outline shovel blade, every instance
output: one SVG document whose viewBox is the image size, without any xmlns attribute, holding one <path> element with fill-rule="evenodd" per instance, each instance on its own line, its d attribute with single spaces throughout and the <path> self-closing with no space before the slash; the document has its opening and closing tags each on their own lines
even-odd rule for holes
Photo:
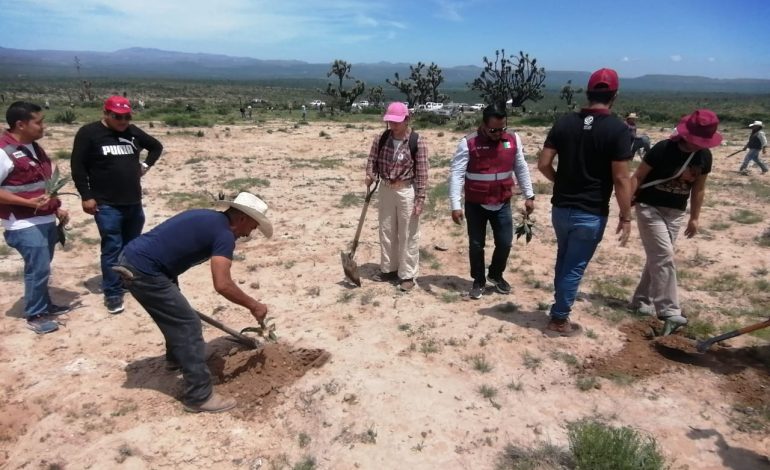
<svg viewBox="0 0 770 470">
<path fill-rule="evenodd" d="M 348 279 L 357 286 L 361 288 L 361 281 L 360 277 L 358 273 L 357 266 L 350 253 L 341 252 L 341 257 L 343 269 L 346 277 Z"/>
</svg>

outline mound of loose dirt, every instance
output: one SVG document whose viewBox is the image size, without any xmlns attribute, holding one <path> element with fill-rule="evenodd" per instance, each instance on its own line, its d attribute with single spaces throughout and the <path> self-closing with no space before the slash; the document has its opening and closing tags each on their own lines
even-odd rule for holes
<svg viewBox="0 0 770 470">
<path fill-rule="evenodd" d="M 269 343 L 257 351 L 245 350 L 235 347 L 226 352 L 215 354 L 208 363 L 211 373 L 217 378 L 220 385 L 217 389 L 237 399 L 239 404 L 234 415 L 245 419 L 257 414 L 270 404 L 278 391 L 289 386 L 312 369 L 320 367 L 328 361 L 331 355 L 322 349 L 294 349 L 279 343 Z"/>
<path fill-rule="evenodd" d="M 602 358 L 584 368 L 586 372 L 609 378 L 623 376 L 641 379 L 649 377 L 678 368 L 689 369 L 701 369 L 706 368 L 720 378 L 720 388 L 734 396 L 735 402 L 770 407 L 770 347 L 739 348 L 733 349 L 717 345 L 713 346 L 705 353 L 698 353 L 695 347 L 695 342 L 680 335 L 672 335 L 664 337 L 655 337 L 654 333 L 661 326 L 653 318 L 622 325 L 619 329 L 626 334 L 626 344 L 617 354 Z"/>
</svg>

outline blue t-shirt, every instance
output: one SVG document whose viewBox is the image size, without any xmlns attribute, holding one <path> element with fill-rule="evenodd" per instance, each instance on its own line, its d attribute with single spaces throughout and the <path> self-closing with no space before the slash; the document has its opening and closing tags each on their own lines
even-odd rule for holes
<svg viewBox="0 0 770 470">
<path fill-rule="evenodd" d="M 205 262 L 213 256 L 222 256 L 232 260 L 236 238 L 229 225 L 229 220 L 224 213 L 206 209 L 193 209 L 181 213 L 162 223 L 150 231 L 131 241 L 124 249 L 124 256 L 131 265 L 143 273 L 151 276 L 164 275 L 175 278 L 193 266 Z"/>
</svg>

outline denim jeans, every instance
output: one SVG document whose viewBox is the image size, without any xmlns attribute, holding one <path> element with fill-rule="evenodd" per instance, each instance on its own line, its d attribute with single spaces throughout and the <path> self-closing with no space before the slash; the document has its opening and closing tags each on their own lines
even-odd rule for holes
<svg viewBox="0 0 770 470">
<path fill-rule="evenodd" d="M 46 312 L 51 304 L 48 289 L 48 284 L 50 273 L 50 265 L 53 258 L 55 245 L 57 241 L 56 224 L 52 222 L 33 226 L 28 228 L 16 230 L 6 230 L 3 234 L 8 245 L 18 251 L 24 260 L 24 311 L 27 318 Z"/>
<path fill-rule="evenodd" d="M 145 217 L 141 204 L 127 205 L 112 205 L 99 204 L 95 219 L 101 238 L 101 253 L 102 287 L 105 298 L 122 296 L 123 292 L 120 277 L 110 268 L 117 264 L 118 257 L 126 244 L 140 235 L 145 221 Z"/>
<path fill-rule="evenodd" d="M 552 207 L 552 221 L 557 241 L 557 253 L 554 280 L 554 302 L 549 313 L 553 319 L 563 319 L 568 318 L 586 267 L 594 254 L 603 236 L 607 221 L 607 217 L 572 208 Z"/>
<path fill-rule="evenodd" d="M 486 281 L 485 265 L 484 261 L 485 255 L 484 251 L 486 235 L 487 221 L 491 225 L 495 246 L 488 272 L 490 278 L 499 278 L 505 269 L 512 245 L 513 225 L 510 201 L 508 201 L 497 211 L 487 210 L 480 204 L 465 202 L 465 214 L 469 239 L 469 255 L 471 275 L 475 284 L 485 285 Z"/>
<path fill-rule="evenodd" d="M 206 401 L 210 396 L 213 390 L 210 373 L 205 361 L 205 344 L 202 334 L 201 321 L 195 311 L 181 292 L 174 280 L 164 275 L 150 276 L 143 274 L 121 257 L 118 263 L 131 271 L 135 277 L 124 286 L 149 314 L 159 328 L 165 339 L 166 345 L 166 359 L 180 364 L 185 384 L 183 402 L 187 405 L 196 406 Z"/>
<path fill-rule="evenodd" d="M 748 166 L 752 161 L 756 163 L 760 168 L 763 173 L 767 173 L 768 169 L 767 165 L 760 159 L 760 149 L 749 149 L 745 156 L 744 160 L 741 165 L 739 171 L 743 171 L 747 170 Z"/>
</svg>

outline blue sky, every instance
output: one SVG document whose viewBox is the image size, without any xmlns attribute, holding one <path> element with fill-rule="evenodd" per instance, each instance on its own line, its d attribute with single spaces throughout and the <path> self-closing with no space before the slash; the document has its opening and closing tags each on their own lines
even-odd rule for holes
<svg viewBox="0 0 770 470">
<path fill-rule="evenodd" d="M 18 1 L 4 0 L 0 13 L 3 35 L 0 46 L 14 48 L 110 51 L 136 46 L 178 51 L 214 53 L 268 59 L 293 59 L 324 64 L 338 58 L 353 62 L 435 62 L 441 66 L 481 65 L 481 58 L 502 47 L 512 54 L 522 50 L 535 57 L 546 70 L 593 70 L 604 66 L 616 68 L 622 76 L 632 77 L 655 73 L 697 75 L 719 78 L 770 78 L 770 2 L 761 0 L 666 0 L 611 1 L 539 0 L 389 0 L 385 1 L 347 0 L 303 1 L 297 0 L 30 0 Z"/>
</svg>

